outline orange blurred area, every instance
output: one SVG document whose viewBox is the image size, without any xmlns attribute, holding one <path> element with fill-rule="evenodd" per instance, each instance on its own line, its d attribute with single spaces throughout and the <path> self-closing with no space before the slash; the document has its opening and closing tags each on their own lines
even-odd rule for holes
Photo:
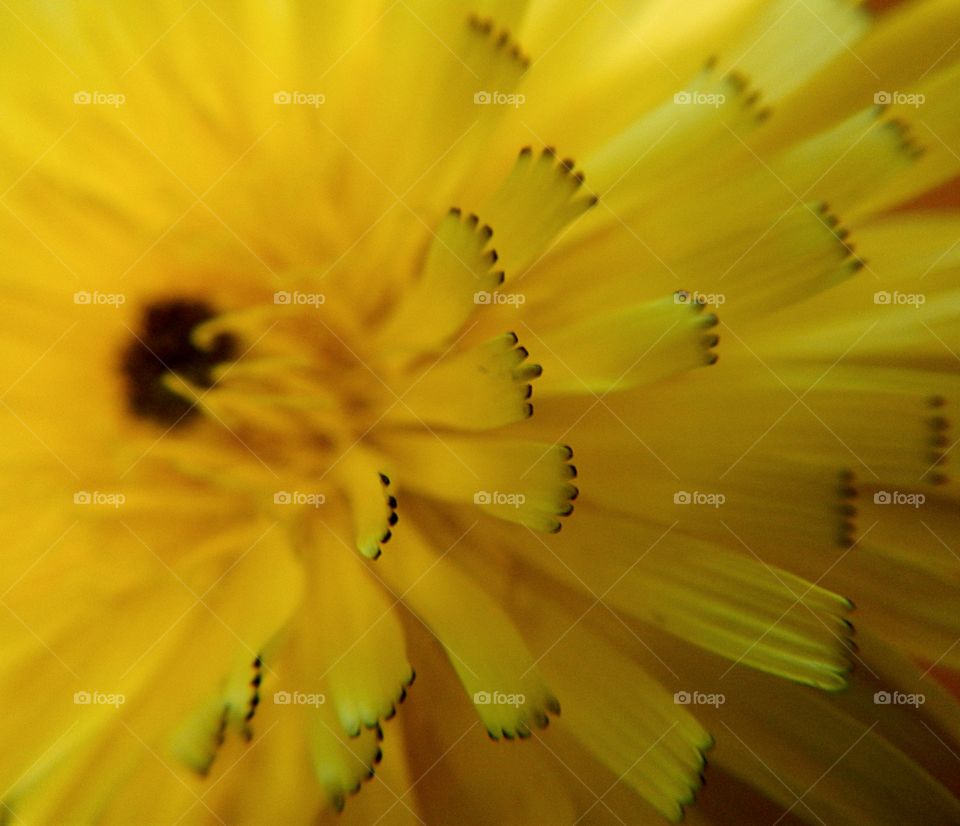
<svg viewBox="0 0 960 826">
<path fill-rule="evenodd" d="M 960 208 L 960 178 L 957 178 L 933 190 L 905 205 L 904 209 L 943 208 Z"/>
</svg>

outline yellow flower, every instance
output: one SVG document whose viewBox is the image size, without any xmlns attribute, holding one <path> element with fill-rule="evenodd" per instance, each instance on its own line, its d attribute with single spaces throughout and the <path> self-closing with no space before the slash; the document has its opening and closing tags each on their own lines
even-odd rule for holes
<svg viewBox="0 0 960 826">
<path fill-rule="evenodd" d="M 960 174 L 960 2 L 919 0 L 877 17 L 842 0 L 700 0 L 691 8 L 657 0 L 306 1 L 0 2 L 3 294 L 0 437 L 6 472 L 2 489 L 0 798 L 9 824 L 313 823 L 342 808 L 341 824 L 630 824 L 689 816 L 694 822 L 960 823 L 960 714 L 935 675 L 960 667 L 958 486 L 948 470 L 960 393 L 960 221 L 917 199 Z M 711 782 L 693 805 L 711 745 Z"/>
</svg>

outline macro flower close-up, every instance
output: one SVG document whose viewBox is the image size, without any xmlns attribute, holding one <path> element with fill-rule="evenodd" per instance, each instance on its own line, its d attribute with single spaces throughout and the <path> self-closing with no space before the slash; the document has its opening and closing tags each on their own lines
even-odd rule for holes
<svg viewBox="0 0 960 826">
<path fill-rule="evenodd" d="M 4 826 L 336 824 L 343 826 L 625 826 L 663 824 L 960 825 L 960 487 L 953 472 L 960 407 L 960 0 L 354 0 L 0 0 L 0 348 L 0 521 L 4 543 L 0 579 L 0 823 Z"/>
</svg>

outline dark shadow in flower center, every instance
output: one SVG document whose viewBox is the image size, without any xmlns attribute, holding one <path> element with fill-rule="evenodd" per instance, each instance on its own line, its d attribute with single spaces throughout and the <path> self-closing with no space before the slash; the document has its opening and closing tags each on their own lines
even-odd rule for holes
<svg viewBox="0 0 960 826">
<path fill-rule="evenodd" d="M 205 388 L 213 386 L 212 371 L 217 364 L 236 357 L 237 341 L 227 333 L 216 337 L 209 349 L 198 349 L 190 337 L 197 326 L 216 316 L 214 310 L 204 302 L 180 299 L 171 299 L 150 304 L 145 309 L 136 336 L 123 353 L 122 370 L 126 383 L 128 402 L 131 410 L 135 415 L 169 427 L 187 422 L 198 412 L 196 404 L 168 389 L 163 382 L 168 373 L 176 374 L 191 384 Z"/>
</svg>

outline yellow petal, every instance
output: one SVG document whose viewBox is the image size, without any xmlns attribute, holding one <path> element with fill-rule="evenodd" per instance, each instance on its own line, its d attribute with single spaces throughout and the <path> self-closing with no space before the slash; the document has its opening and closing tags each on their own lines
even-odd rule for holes
<svg viewBox="0 0 960 826">
<path fill-rule="evenodd" d="M 418 530 L 429 530 L 437 538 L 437 522 L 420 524 L 427 512 L 419 510 L 409 521 L 417 520 L 419 528 L 409 525 L 398 535 L 394 549 L 377 564 L 390 586 L 418 616 L 442 644 L 469 697 L 473 698 L 478 714 L 492 737 L 529 737 L 533 728 L 546 726 L 548 713 L 559 714 L 559 704 L 537 673 L 535 661 L 507 615 L 482 587 L 460 571 L 449 554 L 456 549 L 459 538 L 446 532 L 449 547 L 439 547 L 436 552 L 424 543 Z"/>
<path fill-rule="evenodd" d="M 685 371 L 715 363 L 718 357 L 711 349 L 719 341 L 713 330 L 717 323 L 716 314 L 703 312 L 705 306 L 691 293 L 680 291 L 666 299 L 587 318 L 578 323 L 547 330 L 531 326 L 532 343 L 544 368 L 544 376 L 538 386 L 543 395 L 584 394 L 604 394 L 658 381 Z"/>
<path fill-rule="evenodd" d="M 305 610 L 313 624 L 325 631 L 317 641 L 316 658 L 321 670 L 317 676 L 328 683 L 332 703 L 344 732 L 352 736 L 359 735 L 362 727 L 375 728 L 382 719 L 393 716 L 414 676 L 406 657 L 404 638 L 395 609 L 396 599 L 378 585 L 375 572 L 350 553 L 342 538 L 333 533 L 337 526 L 328 526 L 327 530 L 318 528 L 311 546 L 305 550 L 307 565 L 315 591 Z"/>
<path fill-rule="evenodd" d="M 483 211 L 497 231 L 497 248 L 503 259 L 507 277 L 517 283 L 534 260 L 543 254 L 550 242 L 564 229 L 597 203 L 596 197 L 583 191 L 584 174 L 576 172 L 574 163 L 571 159 L 558 160 L 554 147 L 547 147 L 537 154 L 527 146 L 521 152 L 513 169 Z"/>
<path fill-rule="evenodd" d="M 528 401 L 533 393 L 532 381 L 539 377 L 542 369 L 539 364 L 527 363 L 528 349 L 518 345 L 519 340 L 516 334 L 508 333 L 461 353 L 452 354 L 416 373 L 398 405 L 394 406 L 389 415 L 391 421 L 409 425 L 423 422 L 432 427 L 446 427 L 461 430 L 485 430 L 524 420 L 533 414 L 533 405 Z"/>
<path fill-rule="evenodd" d="M 462 436 L 412 433 L 385 446 L 384 451 L 403 476 L 394 477 L 402 492 L 408 489 L 452 503 L 473 503 L 481 510 L 497 518 L 526 525 L 537 531 L 555 532 L 561 529 L 561 518 L 571 513 L 578 490 L 571 482 L 576 476 L 576 468 L 570 464 L 572 450 L 566 446 L 516 440 L 466 438 Z"/>
<path fill-rule="evenodd" d="M 481 223 L 476 215 L 464 216 L 458 208 L 450 211 L 441 221 L 430 247 L 422 274 L 401 298 L 401 302 L 388 322 L 378 334 L 378 339 L 384 347 L 402 354 L 417 353 L 443 345 L 451 339 L 478 307 L 473 297 L 478 293 L 490 293 L 502 282 L 503 274 L 494 269 L 499 255 L 489 246 L 494 233 L 490 227 Z M 431 313 L 425 318 L 421 309 L 431 305 Z"/>
<path fill-rule="evenodd" d="M 544 653 L 540 666 L 564 697 L 562 727 L 579 741 L 616 776 L 655 806 L 664 816 L 675 820 L 700 787 L 700 775 L 705 765 L 704 751 L 709 748 L 713 740 L 683 705 L 677 705 L 668 691 L 603 639 L 590 631 L 578 613 L 563 609 L 563 603 L 547 599 L 541 587 L 523 587 L 516 611 L 522 616 L 524 630 Z M 631 686 L 627 693 L 617 686 Z"/>
</svg>

